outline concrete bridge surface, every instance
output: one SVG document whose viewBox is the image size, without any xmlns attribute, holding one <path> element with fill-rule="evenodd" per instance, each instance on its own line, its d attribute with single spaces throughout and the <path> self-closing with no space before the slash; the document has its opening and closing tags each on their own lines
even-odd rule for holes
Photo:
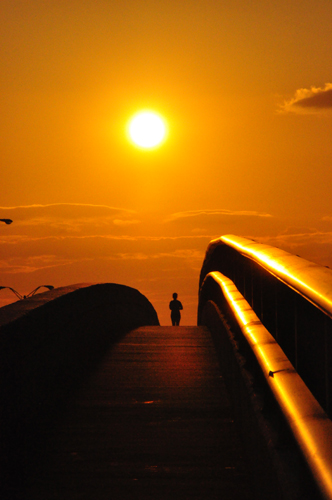
<svg viewBox="0 0 332 500">
<path fill-rule="evenodd" d="M 41 426 L 39 439 L 44 449 L 43 459 L 38 461 L 26 459 L 26 482 L 21 498 L 39 500 L 111 500 L 152 499 L 156 500 L 199 499 L 215 499 L 250 500 L 256 498 L 247 464 L 232 416 L 230 405 L 219 368 L 216 352 L 209 330 L 203 327 L 172 327 L 146 326 L 132 330 L 109 348 L 101 363 L 72 399 L 53 426 Z"/>
</svg>

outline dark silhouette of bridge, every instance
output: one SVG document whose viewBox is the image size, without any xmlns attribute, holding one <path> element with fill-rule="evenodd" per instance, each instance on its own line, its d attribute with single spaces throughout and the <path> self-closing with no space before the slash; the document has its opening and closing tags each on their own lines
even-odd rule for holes
<svg viewBox="0 0 332 500">
<path fill-rule="evenodd" d="M 299 500 L 332 499 L 332 432 L 331 365 L 332 271 L 273 247 L 235 236 L 224 236 L 210 243 L 202 267 L 199 286 L 198 327 L 161 327 L 152 304 L 136 290 L 116 284 L 78 285 L 53 290 L 0 309 L 0 361 L 1 427 L 0 480 L 1 498 L 18 500 L 61 499 L 184 499 Z"/>
</svg>

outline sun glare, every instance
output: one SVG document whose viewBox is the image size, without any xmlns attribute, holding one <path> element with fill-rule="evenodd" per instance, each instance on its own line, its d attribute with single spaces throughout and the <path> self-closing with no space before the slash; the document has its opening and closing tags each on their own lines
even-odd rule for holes
<svg viewBox="0 0 332 500">
<path fill-rule="evenodd" d="M 156 112 L 144 110 L 139 112 L 132 117 L 129 123 L 128 132 L 131 141 L 137 146 L 144 149 L 152 149 L 162 144 L 166 137 L 167 130 L 165 120 Z"/>
</svg>

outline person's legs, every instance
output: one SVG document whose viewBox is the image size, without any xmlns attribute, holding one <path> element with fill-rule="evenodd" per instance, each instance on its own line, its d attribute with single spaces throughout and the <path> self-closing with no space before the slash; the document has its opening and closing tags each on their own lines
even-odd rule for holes
<svg viewBox="0 0 332 500">
<path fill-rule="evenodd" d="M 172 314 L 171 317 L 173 326 L 179 326 L 180 320 L 180 314 L 174 313 L 176 314 Z"/>
</svg>

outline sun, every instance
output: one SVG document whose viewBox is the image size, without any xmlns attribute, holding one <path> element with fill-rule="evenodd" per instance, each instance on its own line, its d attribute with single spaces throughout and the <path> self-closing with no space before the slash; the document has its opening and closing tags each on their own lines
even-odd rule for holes
<svg viewBox="0 0 332 500">
<path fill-rule="evenodd" d="M 164 118 L 156 112 L 147 110 L 142 110 L 137 113 L 130 119 L 128 127 L 128 134 L 130 139 L 137 147 L 145 149 L 152 149 L 158 147 L 165 141 L 167 133 L 167 127 Z"/>
</svg>

